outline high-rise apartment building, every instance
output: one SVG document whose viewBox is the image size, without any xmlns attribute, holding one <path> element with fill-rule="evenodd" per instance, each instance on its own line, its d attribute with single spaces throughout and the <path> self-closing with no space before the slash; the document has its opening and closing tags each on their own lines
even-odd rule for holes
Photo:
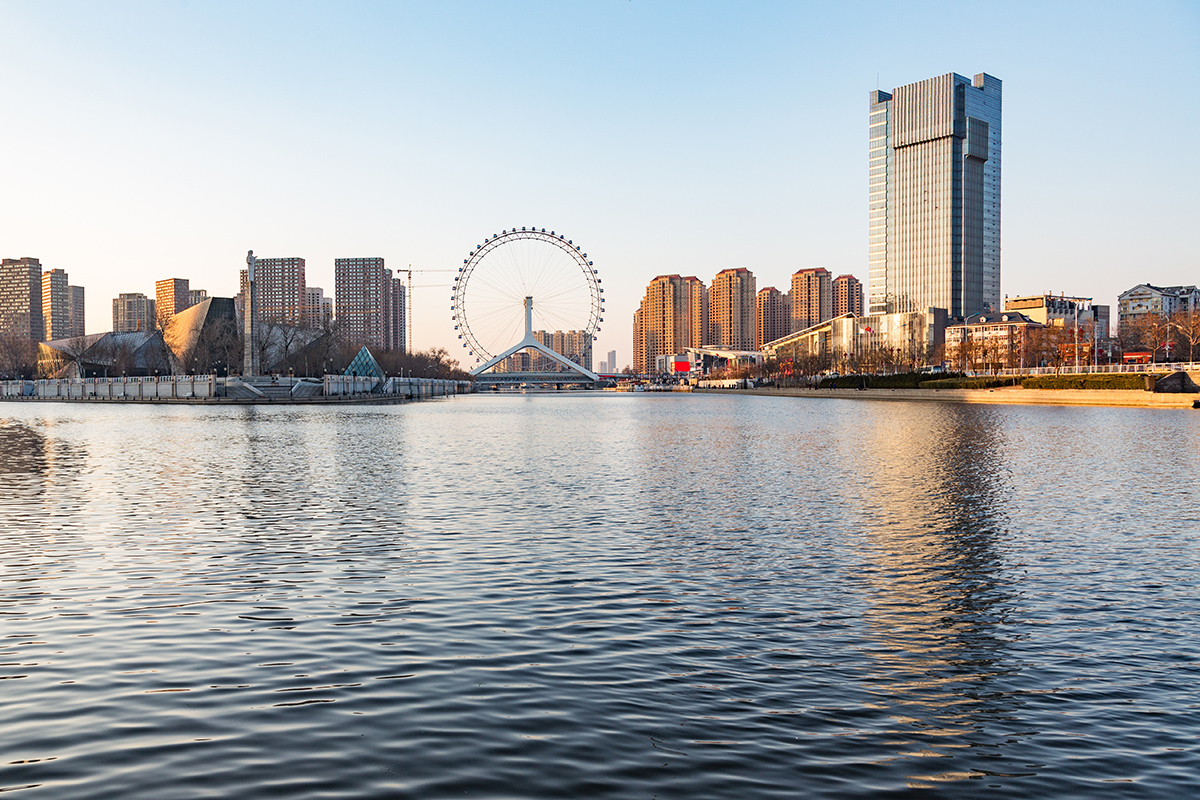
<svg viewBox="0 0 1200 800">
<path fill-rule="evenodd" d="M 832 285 L 833 303 L 832 316 L 838 316 L 848 313 L 858 316 L 863 316 L 864 310 L 862 283 L 852 275 L 847 274 L 839 276 L 833 280 Z"/>
<path fill-rule="evenodd" d="M 792 331 L 799 331 L 830 319 L 833 315 L 832 278 L 831 274 L 824 266 L 800 270 L 793 274 L 791 281 L 791 294 Z"/>
<path fill-rule="evenodd" d="M 922 311 L 931 307 L 945 309 L 953 317 L 962 318 L 981 311 L 1000 309 L 1001 80 L 979 73 L 973 80 L 951 73 L 900 87 L 890 93 L 878 90 L 869 93 L 869 310 L 871 314 Z"/>
<path fill-rule="evenodd" d="M 707 344 L 735 350 L 755 350 L 757 331 L 756 281 L 752 273 L 744 267 L 725 269 L 716 275 L 708 293 L 708 331 Z"/>
<path fill-rule="evenodd" d="M 618 371 L 617 358 L 617 354 L 615 350 L 608 351 L 608 368 L 610 373 L 615 373 Z"/>
<path fill-rule="evenodd" d="M 683 277 L 676 274 L 659 276 L 650 283 L 634 317 L 633 368 L 639 373 L 647 374 L 655 370 L 658 356 L 679 353 L 688 347 L 698 347 L 706 344 L 705 334 L 708 318 L 708 298 L 706 286 L 695 276 Z"/>
<path fill-rule="evenodd" d="M 320 330 L 326 330 L 331 326 L 333 318 L 333 297 L 325 297 L 323 288 L 312 286 L 306 286 L 306 321 L 307 327 Z"/>
<path fill-rule="evenodd" d="M 69 338 L 71 324 L 69 279 L 67 273 L 60 268 L 42 272 L 42 313 L 44 328 L 44 339 L 48 341 Z"/>
<path fill-rule="evenodd" d="M 791 332 L 791 319 L 789 296 L 781 292 L 776 287 L 766 287 L 758 292 L 756 299 L 757 309 L 757 333 L 755 349 L 762 350 L 764 344 L 782 337 Z"/>
<path fill-rule="evenodd" d="M 112 326 L 113 333 L 148 331 L 154 330 L 156 318 L 156 301 L 142 293 L 121 293 L 112 302 L 113 311 Z"/>
<path fill-rule="evenodd" d="M 201 289 L 193 289 L 189 288 L 187 306 L 189 308 L 199 304 L 208 298 L 207 290 Z"/>
<path fill-rule="evenodd" d="M 279 258 L 255 258 L 255 292 L 259 319 L 270 322 L 301 326 L 306 322 L 306 296 L 305 259 L 298 257 L 283 257 Z M 243 289 L 245 280 L 243 271 Z"/>
<path fill-rule="evenodd" d="M 86 328 L 85 303 L 85 288 L 81 286 L 71 285 L 67 288 L 69 292 L 68 301 L 70 322 L 68 336 L 73 338 L 84 336 Z"/>
<path fill-rule="evenodd" d="M 532 332 L 535 340 L 588 370 L 592 370 L 592 341 L 585 331 L 548 331 L 541 330 Z M 562 367 L 548 357 L 536 352 L 530 352 L 529 369 L 537 370 L 560 371 Z"/>
<path fill-rule="evenodd" d="M 406 289 L 402 278 L 393 277 L 391 270 L 385 270 L 385 294 L 384 317 L 385 324 L 384 335 L 384 346 L 396 350 L 407 351 L 407 333 L 406 322 L 407 318 Z"/>
<path fill-rule="evenodd" d="M 382 348 L 403 349 L 406 343 L 405 328 L 405 297 L 403 283 L 384 266 L 384 259 L 379 257 L 341 258 L 335 260 L 335 313 L 339 334 L 353 344 Z"/>
<path fill-rule="evenodd" d="M 190 307 L 190 294 L 189 279 L 171 278 L 156 281 L 156 302 L 157 324 L 160 329 L 165 328 L 165 322 L 172 316 Z"/>
<path fill-rule="evenodd" d="M 0 259 L 0 334 L 38 341 L 44 340 L 45 332 L 42 310 L 42 271 L 39 258 L 24 257 L 19 259 Z"/>
</svg>

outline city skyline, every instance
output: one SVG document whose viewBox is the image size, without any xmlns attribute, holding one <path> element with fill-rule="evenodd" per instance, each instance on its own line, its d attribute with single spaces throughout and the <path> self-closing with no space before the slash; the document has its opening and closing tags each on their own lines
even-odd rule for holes
<svg viewBox="0 0 1200 800">
<path fill-rule="evenodd" d="M 1197 264 L 1186 237 L 1200 206 L 1190 189 L 1198 168 L 1141 144 L 1145 118 L 1169 132 L 1189 130 L 1199 112 L 1178 100 L 1200 75 L 1200 14 L 1191 4 L 1108 5 L 1089 13 L 1025 4 L 946 17 L 937 6 L 806 8 L 789 5 L 666 4 L 581 7 L 457 4 L 442 7 L 223 5 L 189 8 L 136 4 L 105 7 L 4 3 L 0 20 L 16 45 L 0 95 L 15 117 L 39 122 L 0 130 L 4 150 L 22 154 L 3 166 L 1 256 L 39 258 L 44 270 L 62 269 L 88 290 L 88 332 L 110 328 L 111 301 L 124 293 L 145 293 L 163 276 L 183 276 L 215 296 L 234 297 L 245 250 L 305 258 L 311 284 L 332 287 L 334 258 L 374 252 L 398 267 L 437 269 L 455 266 L 482 234 L 521 224 L 551 225 L 586 243 L 609 290 L 605 324 L 594 349 L 632 354 L 629 323 L 645 285 L 657 274 L 703 275 L 746 266 L 764 286 L 811 266 L 856 276 L 869 288 L 863 94 L 967 68 L 999 76 L 1005 81 L 1003 296 L 1066 292 L 1116 306 L 1116 294 L 1137 283 L 1195 284 Z M 413 347 L 443 346 L 470 367 L 457 343 L 434 277 L 415 275 Z M 1071 137 L 1058 127 L 1093 117 L 1101 96 L 1106 106 L 1102 136 Z M 887 42 L 861 34 L 866 27 L 890 30 Z"/>
</svg>

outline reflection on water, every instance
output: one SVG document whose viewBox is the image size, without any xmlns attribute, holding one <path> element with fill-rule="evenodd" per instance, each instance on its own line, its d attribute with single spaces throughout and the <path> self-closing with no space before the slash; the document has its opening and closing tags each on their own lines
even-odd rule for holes
<svg viewBox="0 0 1200 800">
<path fill-rule="evenodd" d="M 345 408 L 11 405 L 0 409 L 0 785 L 32 797 L 638 797 L 1115 796 L 1184 795 L 1195 773 L 1200 648 L 1196 642 L 1200 433 L 1187 412 L 1013 408 L 719 396 L 574 395 L 470 397 L 404 406 Z M 1063 458 L 1084 441 L 1086 457 Z"/>
<path fill-rule="evenodd" d="M 1003 408 L 952 406 L 931 417 L 920 406 L 901 406 L 887 422 L 865 432 L 876 463 L 868 475 L 869 493 L 880 505 L 866 531 L 864 554 L 869 563 L 866 620 L 876 638 L 869 650 L 879 665 L 867 680 L 881 708 L 887 709 L 897 724 L 892 731 L 899 755 L 915 759 L 909 785 L 928 788 L 941 781 L 991 775 L 1035 774 L 1020 766 L 1006 764 L 1004 748 L 1020 743 L 1025 734 L 1011 730 L 1007 723 L 1017 718 L 1016 699 L 1010 690 L 1022 666 L 1007 646 L 1016 629 L 1011 624 L 1020 613 L 1017 565 L 1008 558 L 1012 472 L 1004 430 Z M 956 759 L 954 771 L 946 771 L 938 762 L 961 748 L 971 748 L 972 756 Z"/>
</svg>

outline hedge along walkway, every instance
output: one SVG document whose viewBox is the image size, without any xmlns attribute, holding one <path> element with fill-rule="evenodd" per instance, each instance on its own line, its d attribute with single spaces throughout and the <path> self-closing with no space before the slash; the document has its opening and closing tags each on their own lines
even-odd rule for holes
<svg viewBox="0 0 1200 800">
<path fill-rule="evenodd" d="M 1177 394 L 1155 393 L 1138 390 L 1069 389 L 1061 390 L 1026 389 L 1019 386 L 992 389 L 970 390 L 948 389 L 871 389 L 863 390 L 831 389 L 774 388 L 766 387 L 746 390 L 696 389 L 697 392 L 786 396 L 813 399 L 834 399 L 950 402 L 957 403 L 1121 407 L 1179 409 L 1192 409 L 1194 404 L 1200 404 L 1200 394 Z"/>
</svg>

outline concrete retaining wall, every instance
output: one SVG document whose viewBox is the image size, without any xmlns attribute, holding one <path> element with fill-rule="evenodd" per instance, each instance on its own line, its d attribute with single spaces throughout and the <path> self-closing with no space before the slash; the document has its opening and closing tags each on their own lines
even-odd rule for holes
<svg viewBox="0 0 1200 800">
<path fill-rule="evenodd" d="M 45 399 L 151 399 L 166 398 L 177 399 L 208 398 L 216 395 L 216 378 L 210 375 L 197 376 L 173 376 L 69 379 L 44 379 L 33 381 L 0 381 L 0 397 L 33 397 Z"/>
</svg>

